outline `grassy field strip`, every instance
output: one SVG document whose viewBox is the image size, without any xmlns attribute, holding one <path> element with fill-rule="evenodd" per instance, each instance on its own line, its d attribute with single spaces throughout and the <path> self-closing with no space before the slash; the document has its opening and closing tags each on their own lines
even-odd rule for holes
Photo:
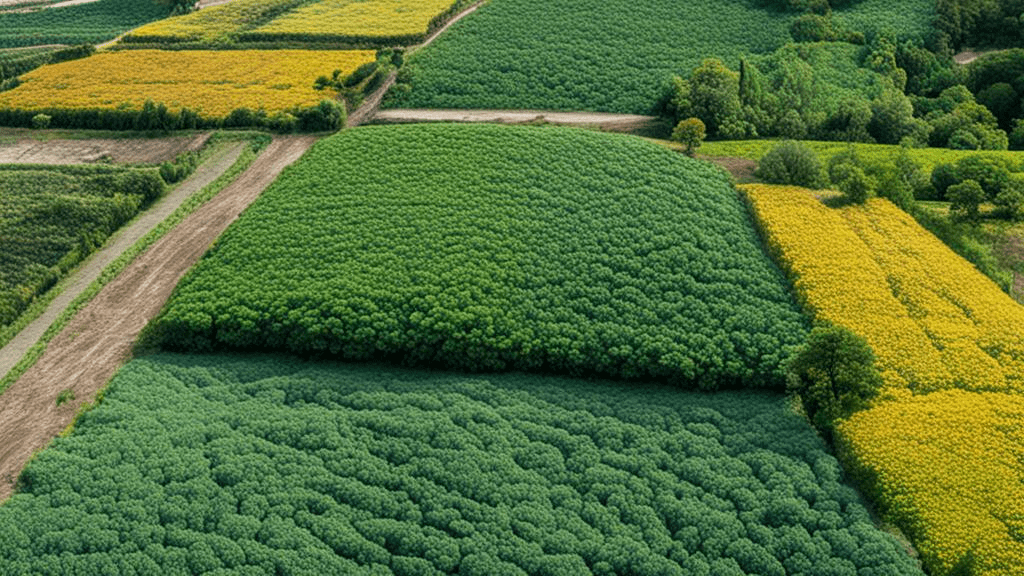
<svg viewBox="0 0 1024 576">
<path fill-rule="evenodd" d="M 16 336 L 0 349 L 0 378 L 7 374 L 36 342 L 64 309 L 95 280 L 100 276 L 101 272 L 125 250 L 136 242 L 177 209 L 187 198 L 213 181 L 235 161 L 241 153 L 243 144 L 237 143 L 223 149 L 197 170 L 195 174 L 160 200 L 150 209 L 140 215 L 120 231 L 111 236 L 104 247 L 91 256 L 53 290 L 56 295 L 45 310 Z"/>
</svg>

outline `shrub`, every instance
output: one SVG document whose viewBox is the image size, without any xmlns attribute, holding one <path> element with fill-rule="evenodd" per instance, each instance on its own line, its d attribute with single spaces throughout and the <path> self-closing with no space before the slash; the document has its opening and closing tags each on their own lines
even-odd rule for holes
<svg viewBox="0 0 1024 576">
<path fill-rule="evenodd" d="M 817 154 L 805 145 L 795 141 L 786 141 L 767 152 L 761 159 L 755 174 L 759 178 L 769 183 L 803 186 L 810 188 L 818 188 L 821 184 L 821 166 Z"/>
<path fill-rule="evenodd" d="M 978 181 L 967 179 L 958 184 L 949 187 L 946 196 L 951 203 L 950 211 L 956 218 L 970 222 L 977 222 L 980 218 L 979 205 L 987 199 L 985 193 Z"/>
<path fill-rule="evenodd" d="M 39 113 L 32 117 L 32 127 L 35 129 L 44 129 L 49 128 L 52 117 L 46 114 Z"/>
<path fill-rule="evenodd" d="M 673 140 L 684 144 L 686 155 L 693 156 L 695 149 L 699 147 L 705 138 L 705 125 L 700 119 L 691 117 L 687 119 L 680 121 L 674 129 L 671 136 Z"/>
<path fill-rule="evenodd" d="M 880 374 L 874 365 L 875 359 L 874 354 L 864 338 L 844 327 L 833 325 L 816 326 L 810 333 L 804 346 L 796 351 L 787 366 L 789 377 L 789 390 L 799 396 L 809 419 L 821 431 L 830 434 L 838 420 L 848 417 L 858 410 L 865 408 L 870 400 L 877 396 L 883 382 Z"/>
</svg>

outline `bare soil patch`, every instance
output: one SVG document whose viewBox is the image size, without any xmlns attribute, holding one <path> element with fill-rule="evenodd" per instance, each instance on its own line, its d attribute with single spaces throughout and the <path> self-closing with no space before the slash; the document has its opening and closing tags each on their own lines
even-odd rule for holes
<svg viewBox="0 0 1024 576">
<path fill-rule="evenodd" d="M 117 163 L 159 163 L 173 159 L 182 152 L 197 150 L 203 146 L 210 137 L 210 132 L 194 136 L 177 136 L 161 138 L 104 139 L 64 140 L 59 139 L 46 141 L 22 137 L 11 143 L 0 143 L 0 164 L 81 164 L 107 160 Z"/>
<path fill-rule="evenodd" d="M 983 51 L 965 50 L 953 56 L 954 61 L 958 64 L 963 65 L 969 64 L 971 62 L 982 56 L 993 53 L 999 52 L 1002 50 L 993 50 Z"/>
<path fill-rule="evenodd" d="M 703 160 L 708 161 L 720 166 L 730 173 L 735 179 L 737 183 L 752 183 L 758 181 L 754 174 L 758 164 L 754 161 L 746 158 L 732 157 L 704 156 L 698 154 L 697 158 Z"/>
<path fill-rule="evenodd" d="M 41 358 L 0 397 L 0 502 L 11 496 L 16 478 L 33 454 L 43 448 L 72 421 L 79 406 L 93 398 L 130 356 L 132 344 L 146 323 L 160 311 L 180 279 L 199 259 L 222 232 L 276 177 L 283 169 L 301 156 L 317 138 L 312 136 L 277 137 L 240 177 L 141 255 L 110 283 L 52 340 Z M 67 388 L 73 392 L 75 400 L 56 406 L 57 397 Z"/>
<path fill-rule="evenodd" d="M 593 127 L 608 131 L 632 133 L 644 133 L 661 127 L 663 120 L 652 116 L 587 112 L 562 112 L 527 110 L 448 110 L 426 109 L 390 109 L 378 112 L 373 119 L 373 123 L 455 122 L 486 122 L 512 124 L 544 123 Z"/>
</svg>

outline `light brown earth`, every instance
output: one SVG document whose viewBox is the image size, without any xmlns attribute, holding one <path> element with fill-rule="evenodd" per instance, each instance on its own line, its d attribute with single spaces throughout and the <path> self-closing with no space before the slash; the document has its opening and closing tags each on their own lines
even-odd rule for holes
<svg viewBox="0 0 1024 576">
<path fill-rule="evenodd" d="M 142 329 L 161 309 L 180 279 L 199 259 L 218 236 L 276 177 L 283 169 L 301 156 L 316 141 L 314 136 L 277 137 L 239 178 L 141 255 L 110 283 L 52 340 L 41 358 L 0 397 L 0 502 L 12 493 L 17 476 L 34 453 L 42 449 L 58 434 L 72 422 L 79 405 L 92 399 L 129 357 L 132 344 Z M 57 407 L 56 397 L 65 389 L 73 390 L 75 400 Z"/>
<path fill-rule="evenodd" d="M 174 159 L 181 152 L 199 150 L 211 136 L 210 132 L 194 136 L 176 136 L 161 138 L 56 140 L 45 141 L 29 137 L 18 137 L 16 141 L 8 143 L 0 143 L 0 164 L 84 164 L 106 159 L 116 163 L 145 163 L 154 164 Z M 0 136 L 17 135 L 17 131 L 0 131 Z"/>
<path fill-rule="evenodd" d="M 992 53 L 1000 52 L 1000 50 L 978 51 L 966 50 L 953 56 L 954 61 L 958 64 L 965 65 L 984 55 Z"/>
<path fill-rule="evenodd" d="M 661 120 L 652 116 L 587 112 L 562 112 L 527 110 L 450 110 L 428 109 L 391 109 L 379 111 L 373 119 L 374 123 L 448 122 L 492 122 L 511 124 L 522 124 L 538 122 L 567 125 L 592 126 L 611 131 L 622 132 L 633 132 L 642 131 L 661 124 Z"/>
</svg>

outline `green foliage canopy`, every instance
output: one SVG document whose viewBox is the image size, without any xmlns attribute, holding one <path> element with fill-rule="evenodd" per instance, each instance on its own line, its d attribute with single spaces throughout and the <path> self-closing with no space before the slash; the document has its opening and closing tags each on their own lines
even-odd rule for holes
<svg viewBox="0 0 1024 576">
<path fill-rule="evenodd" d="M 711 388 L 721 385 L 782 386 L 782 363 L 789 348 L 801 342 L 805 325 L 785 289 L 784 280 L 763 252 L 748 214 L 723 172 L 636 138 L 564 128 L 486 125 L 361 126 L 320 142 L 261 196 L 223 236 L 203 261 L 183 280 L 153 332 L 171 349 L 203 350 L 215 347 L 323 352 L 356 359 L 376 357 L 473 370 L 517 369 L 592 372 L 630 378 L 658 378 Z"/>
<path fill-rule="evenodd" d="M 315 364 L 276 356 L 194 357 L 162 355 L 132 362 L 115 377 L 101 406 L 80 418 L 74 433 L 35 457 L 22 476 L 22 489 L 0 508 L 0 571 L 9 576 L 43 573 L 262 574 L 444 575 L 453 574 L 578 575 L 796 574 L 825 566 L 835 575 L 922 575 L 892 535 L 876 529 L 854 490 L 842 482 L 839 464 L 801 418 L 788 411 L 782 396 L 751 392 L 706 395 L 659 387 L 517 375 L 476 377 L 405 371 L 383 366 Z"/>
<path fill-rule="evenodd" d="M 0 165 L 0 325 L 10 324 L 37 295 L 52 286 L 63 274 L 105 241 L 107 237 L 165 191 L 164 182 L 156 168 L 128 168 L 98 165 L 78 166 Z"/>
</svg>

